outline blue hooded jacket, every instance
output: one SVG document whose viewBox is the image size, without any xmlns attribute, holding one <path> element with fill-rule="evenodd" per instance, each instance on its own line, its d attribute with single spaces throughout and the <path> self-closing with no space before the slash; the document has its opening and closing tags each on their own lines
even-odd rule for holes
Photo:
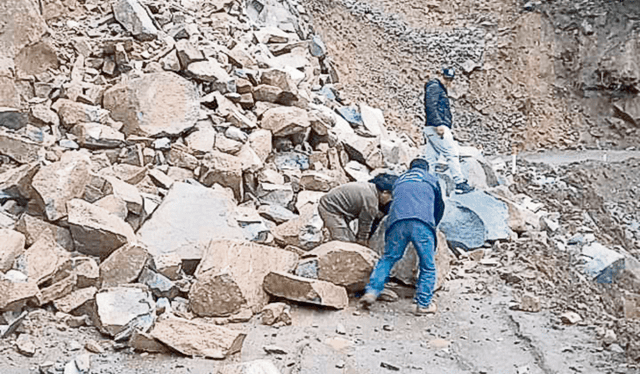
<svg viewBox="0 0 640 374">
<path fill-rule="evenodd" d="M 451 128 L 452 124 L 452 115 L 451 115 L 447 89 L 439 80 L 433 79 L 425 84 L 425 91 L 424 100 L 426 120 L 426 125 L 436 127 L 444 125 Z"/>
<path fill-rule="evenodd" d="M 419 168 L 412 168 L 400 176 L 395 183 L 393 189 L 393 198 L 387 220 L 386 233 L 397 221 L 412 219 L 417 219 L 423 222 L 433 230 L 435 235 L 435 230 L 443 216 L 445 207 L 440 188 L 437 178 L 423 169 Z"/>
</svg>

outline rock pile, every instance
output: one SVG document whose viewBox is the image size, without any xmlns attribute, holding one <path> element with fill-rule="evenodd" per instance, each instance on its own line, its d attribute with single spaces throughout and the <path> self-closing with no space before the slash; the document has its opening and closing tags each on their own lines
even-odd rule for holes
<svg viewBox="0 0 640 374">
<path fill-rule="evenodd" d="M 380 172 L 401 172 L 419 151 L 406 135 L 386 131 L 383 112 L 365 105 L 343 106 L 335 93 L 339 77 L 320 37 L 309 32 L 303 7 L 292 3 L 253 2 L 245 7 L 235 2 L 164 2 L 145 5 L 135 0 L 117 0 L 110 4 L 87 3 L 77 8 L 43 6 L 42 13 L 29 0 L 11 0 L 17 21 L 8 24 L 17 29 L 0 34 L 4 47 L 0 60 L 1 81 L 0 136 L 0 312 L 15 312 L 48 305 L 71 316 L 86 316 L 102 333 L 141 351 L 161 352 L 171 348 L 186 355 L 225 358 L 241 350 L 246 332 L 219 324 L 244 322 L 261 312 L 264 324 L 291 324 L 291 317 L 285 304 L 269 304 L 270 296 L 339 309 L 347 307 L 350 292 L 362 290 L 382 248 L 335 242 L 325 243 L 316 206 L 322 194 L 347 181 L 365 181 Z M 524 195 L 515 197 L 500 187 L 491 167 L 476 153 L 465 154 L 463 166 L 473 185 L 481 189 L 496 187 L 491 193 L 477 192 L 476 198 L 449 197 L 450 205 L 475 217 L 474 226 L 460 227 L 455 211 L 439 236 L 439 280 L 446 280 L 450 260 L 445 238 L 470 237 L 460 231 L 480 232 L 481 240 L 473 243 L 458 241 L 450 244 L 467 250 L 512 238 L 514 232 L 538 231 L 542 216 Z M 416 258 L 414 254 L 394 270 L 397 278 L 408 284 L 416 283 Z M 7 319 L 0 330 L 10 333 L 19 319 Z M 451 179 L 442 173 L 443 190 L 451 192 Z M 81 12 L 83 23 L 63 19 Z M 377 235 L 378 244 L 384 241 L 382 230 Z M 487 206 L 501 214 L 488 214 Z"/>
<path fill-rule="evenodd" d="M 351 180 L 367 180 L 380 171 L 401 172 L 419 150 L 406 138 L 385 130 L 383 112 L 363 104 L 353 108 L 340 104 L 333 85 L 340 80 L 320 38 L 309 31 L 303 6 L 271 2 L 242 5 L 229 1 L 143 4 L 135 0 L 117 0 L 107 4 L 88 3 L 74 8 L 44 6 L 42 12 L 29 0 L 11 0 L 15 21 L 7 24 L 13 29 L 2 34 L 0 107 L 0 270 L 0 313 L 53 305 L 58 312 L 87 317 L 102 333 L 142 351 L 166 351 L 168 346 L 183 354 L 222 358 L 240 351 L 246 333 L 205 322 L 202 317 L 214 317 L 219 323 L 242 322 L 261 312 L 265 324 L 290 324 L 291 318 L 284 304 L 269 305 L 270 296 L 336 308 L 347 307 L 349 292 L 362 290 L 378 255 L 356 244 L 323 243 L 322 224 L 316 210 L 319 198 L 330 189 Z M 194 345 L 187 342 L 205 329 L 207 338 Z M 5 320 L 2 331 L 9 332 L 19 320 Z M 82 22 L 70 21 L 70 16 L 80 14 Z"/>
</svg>

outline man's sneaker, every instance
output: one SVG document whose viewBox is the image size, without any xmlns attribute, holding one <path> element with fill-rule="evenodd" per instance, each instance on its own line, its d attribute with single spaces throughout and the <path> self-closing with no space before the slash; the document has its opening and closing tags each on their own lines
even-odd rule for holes
<svg viewBox="0 0 640 374">
<path fill-rule="evenodd" d="M 435 314 L 437 310 L 437 306 L 433 300 L 428 306 L 424 307 L 422 307 L 418 305 L 416 308 L 415 314 L 419 316 L 421 316 L 431 314 Z"/>
<path fill-rule="evenodd" d="M 474 188 L 468 185 L 467 181 L 456 184 L 455 188 L 455 192 L 458 194 L 465 194 L 474 191 Z"/>
<path fill-rule="evenodd" d="M 368 309 L 373 305 L 377 298 L 374 294 L 370 293 L 366 293 L 359 299 L 359 304 L 361 308 Z"/>
</svg>

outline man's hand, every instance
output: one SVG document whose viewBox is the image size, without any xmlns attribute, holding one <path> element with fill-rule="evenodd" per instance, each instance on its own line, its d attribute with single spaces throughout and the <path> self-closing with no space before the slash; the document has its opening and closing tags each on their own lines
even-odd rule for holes
<svg viewBox="0 0 640 374">
<path fill-rule="evenodd" d="M 443 125 L 441 126 L 436 127 L 436 132 L 439 137 L 442 138 L 444 137 L 446 126 Z"/>
</svg>

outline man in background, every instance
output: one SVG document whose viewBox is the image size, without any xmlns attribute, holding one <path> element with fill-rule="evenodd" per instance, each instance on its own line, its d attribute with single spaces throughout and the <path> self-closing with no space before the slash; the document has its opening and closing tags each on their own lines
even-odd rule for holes
<svg viewBox="0 0 640 374">
<path fill-rule="evenodd" d="M 445 79 L 432 79 L 425 84 L 425 96 L 424 96 L 426 120 L 426 125 L 423 130 L 424 135 L 426 139 L 431 145 L 438 155 L 444 156 L 455 184 L 455 192 L 461 194 L 471 192 L 473 188 L 469 186 L 462 173 L 459 160 L 458 146 L 452 135 L 452 118 L 448 96 L 448 92 L 455 76 L 455 72 L 453 68 L 443 69 L 442 76 Z M 433 166 L 436 160 L 430 160 Z"/>
</svg>

